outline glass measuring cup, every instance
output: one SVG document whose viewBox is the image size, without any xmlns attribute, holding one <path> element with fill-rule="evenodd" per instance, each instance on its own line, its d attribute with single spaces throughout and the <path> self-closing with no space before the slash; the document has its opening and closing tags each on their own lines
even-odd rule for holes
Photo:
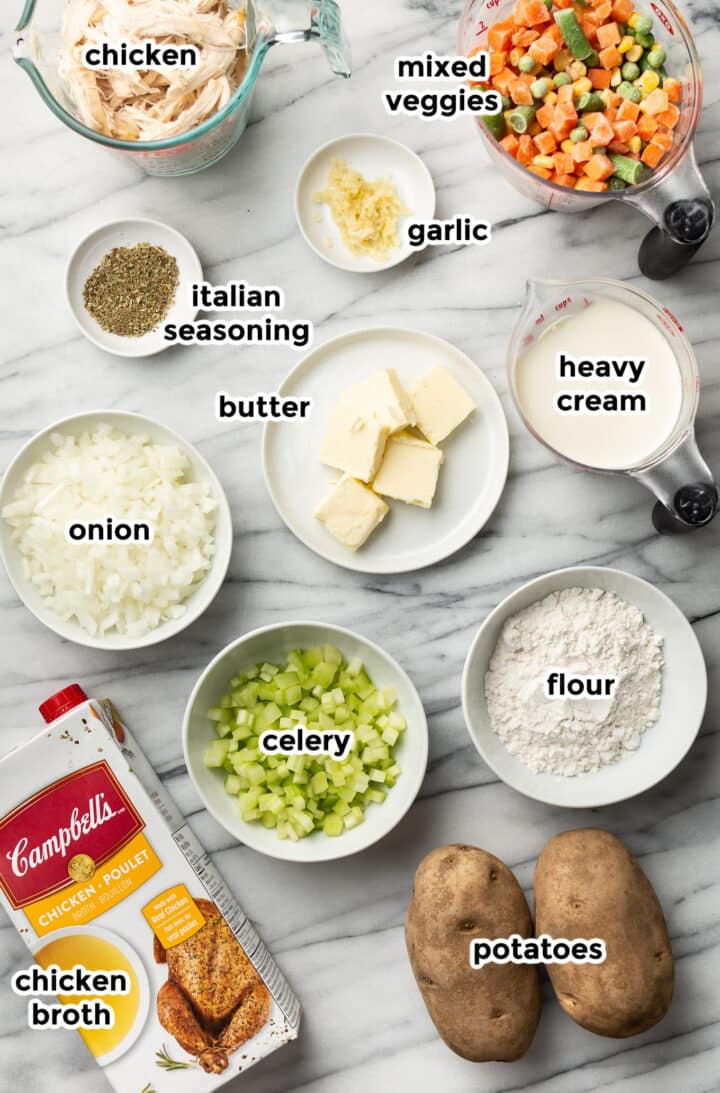
<svg viewBox="0 0 720 1093">
<path fill-rule="evenodd" d="M 694 424 L 699 402 L 700 379 L 694 352 L 675 316 L 650 296 L 609 278 L 567 282 L 536 279 L 528 282 L 524 306 L 513 332 L 507 362 L 510 389 L 516 407 L 528 431 L 542 444 L 565 462 L 585 470 L 608 474 L 621 474 L 636 479 L 652 492 L 658 500 L 653 511 L 653 522 L 658 532 L 689 531 L 710 523 L 718 509 L 718 489 L 710 470 L 700 453 L 695 440 Z M 660 446 L 635 465 L 610 469 L 583 464 L 558 451 L 536 431 L 524 411 L 518 388 L 518 364 L 524 353 L 561 319 L 580 313 L 602 298 L 620 302 L 640 313 L 659 330 L 670 348 L 677 364 L 681 383 L 681 401 L 679 413 L 672 432 Z"/>
<path fill-rule="evenodd" d="M 640 269 L 648 278 L 661 280 L 684 268 L 709 235 L 714 221 L 714 204 L 697 164 L 693 143 L 702 108 L 702 73 L 697 50 L 687 24 L 671 0 L 653 0 L 649 5 L 636 4 L 636 9 L 651 15 L 667 54 L 665 66 L 669 75 L 677 78 L 681 84 L 680 117 L 672 150 L 645 182 L 620 190 L 598 194 L 575 190 L 541 179 L 511 157 L 490 133 L 480 117 L 475 119 L 491 159 L 516 189 L 531 200 L 560 211 L 582 212 L 609 200 L 625 202 L 643 211 L 656 225 L 641 245 L 638 258 Z M 467 0 L 458 30 L 458 53 L 467 54 L 473 49 L 486 44 L 488 31 L 493 24 L 511 16 L 515 0 Z"/>
<path fill-rule="evenodd" d="M 87 127 L 79 119 L 57 69 L 62 39 L 62 22 L 65 0 L 26 0 L 14 40 L 14 58 L 28 75 L 44 101 L 58 118 L 74 131 L 98 144 L 123 152 L 151 175 L 174 176 L 191 174 L 210 166 L 222 158 L 240 138 L 246 127 L 254 88 L 264 60 L 270 48 L 277 44 L 295 44 L 316 41 L 322 45 L 331 68 L 336 75 L 349 78 L 351 72 L 350 50 L 342 28 L 340 10 L 335 0 L 271 0 L 231 2 L 230 7 L 244 8 L 246 15 L 246 45 L 248 61 L 243 79 L 226 105 L 203 123 L 180 135 L 153 141 L 122 140 Z"/>
</svg>

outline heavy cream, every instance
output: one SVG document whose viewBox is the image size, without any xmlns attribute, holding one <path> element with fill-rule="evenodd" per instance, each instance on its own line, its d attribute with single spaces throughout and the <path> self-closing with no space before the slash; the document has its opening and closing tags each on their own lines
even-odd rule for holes
<svg viewBox="0 0 720 1093">
<path fill-rule="evenodd" d="M 557 321 L 518 359 L 514 373 L 518 402 L 528 423 L 544 442 L 566 458 L 593 468 L 609 470 L 635 468 L 661 447 L 671 434 L 679 416 L 682 398 L 681 376 L 673 350 L 659 329 L 639 312 L 613 299 L 600 299 L 581 312 Z"/>
</svg>

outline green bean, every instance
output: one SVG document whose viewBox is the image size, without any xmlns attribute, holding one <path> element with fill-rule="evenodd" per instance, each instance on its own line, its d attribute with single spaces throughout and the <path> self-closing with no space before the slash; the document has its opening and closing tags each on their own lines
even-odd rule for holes
<svg viewBox="0 0 720 1093">
<path fill-rule="evenodd" d="M 513 105 L 512 101 L 510 97 L 506 95 L 501 95 L 501 104 L 503 112 L 507 111 L 511 109 Z"/>
<path fill-rule="evenodd" d="M 574 57 L 578 60 L 584 60 L 592 55 L 593 49 L 586 37 L 572 9 L 563 9 L 556 12 L 554 18 L 561 31 L 564 40 Z"/>
<path fill-rule="evenodd" d="M 615 177 L 630 185 L 635 185 L 640 182 L 643 174 L 643 166 L 641 162 L 631 159 L 628 157 L 616 154 L 611 154 L 609 158 L 613 164 Z"/>
<path fill-rule="evenodd" d="M 561 72 L 554 75 L 553 82 L 556 88 L 567 85 L 572 83 L 572 78 L 565 72 Z"/>
<path fill-rule="evenodd" d="M 622 190 L 626 188 L 626 183 L 622 179 L 612 176 L 609 181 L 609 189 L 612 191 L 617 191 Z"/>
<path fill-rule="evenodd" d="M 571 131 L 570 136 L 570 140 L 575 143 L 580 143 L 586 141 L 589 135 L 588 130 L 582 126 L 578 126 Z"/>
<path fill-rule="evenodd" d="M 602 112 L 606 107 L 605 101 L 601 94 L 597 92 L 583 92 L 578 98 L 576 104 L 577 109 L 582 112 Z"/>
<path fill-rule="evenodd" d="M 524 134 L 534 119 L 537 111 L 537 107 L 528 105 L 515 106 L 508 119 L 511 127 L 517 134 Z"/>
<path fill-rule="evenodd" d="M 499 141 L 503 139 L 508 131 L 505 115 L 501 113 L 496 115 L 487 115 L 483 116 L 483 120 L 488 130 L 495 139 Z"/>
</svg>

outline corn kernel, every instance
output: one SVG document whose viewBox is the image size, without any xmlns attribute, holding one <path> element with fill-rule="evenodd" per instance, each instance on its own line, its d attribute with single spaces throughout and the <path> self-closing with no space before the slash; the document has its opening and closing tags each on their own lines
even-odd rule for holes
<svg viewBox="0 0 720 1093">
<path fill-rule="evenodd" d="M 569 74 L 574 80 L 586 76 L 588 71 L 587 66 L 584 62 L 577 60 L 572 62 L 569 68 Z"/>
<path fill-rule="evenodd" d="M 508 58 L 511 66 L 515 68 L 519 67 L 519 62 L 524 54 L 523 50 L 515 48 L 511 51 Z"/>
<path fill-rule="evenodd" d="M 628 25 L 633 29 L 636 27 L 638 19 L 640 18 L 640 13 L 635 10 L 628 20 Z"/>
<path fill-rule="evenodd" d="M 619 67 L 612 69 L 611 74 L 610 85 L 614 88 L 619 86 L 623 81 L 621 69 Z"/>
<path fill-rule="evenodd" d="M 533 159 L 533 165 L 551 170 L 554 168 L 554 162 L 551 156 L 543 155 L 536 155 Z"/>
<path fill-rule="evenodd" d="M 626 54 L 632 47 L 636 45 L 636 42 L 634 37 L 630 35 L 625 35 L 621 41 L 617 48 L 621 54 Z"/>
<path fill-rule="evenodd" d="M 642 148 L 642 139 L 638 136 L 632 136 L 628 142 L 629 149 L 631 153 L 637 154 L 641 152 Z"/>
<path fill-rule="evenodd" d="M 567 154 L 571 154 L 575 146 L 574 142 L 568 138 L 561 143 L 561 150 Z"/>
<path fill-rule="evenodd" d="M 583 93 L 588 93 L 592 91 L 592 82 L 586 77 L 582 77 L 573 83 L 573 90 L 576 96 Z"/>
<path fill-rule="evenodd" d="M 636 44 L 627 52 L 626 57 L 628 61 L 635 63 L 642 58 L 644 51 L 642 46 Z"/>
<path fill-rule="evenodd" d="M 659 87 L 660 81 L 659 73 L 648 69 L 642 74 L 636 82 L 636 87 L 637 85 L 645 96 L 646 96 Z"/>
<path fill-rule="evenodd" d="M 544 104 L 553 105 L 558 101 L 558 94 L 554 91 L 549 91 L 543 99 Z"/>
</svg>

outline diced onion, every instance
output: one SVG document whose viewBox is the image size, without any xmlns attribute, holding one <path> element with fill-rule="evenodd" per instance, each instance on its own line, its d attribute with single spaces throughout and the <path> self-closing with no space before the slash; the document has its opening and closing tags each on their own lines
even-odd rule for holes
<svg viewBox="0 0 720 1093">
<path fill-rule="evenodd" d="M 49 451 L 26 471 L 22 483 L 0 513 L 10 526 L 23 563 L 25 577 L 36 587 L 48 608 L 65 621 L 75 620 L 94 637 L 114 632 L 138 638 L 185 612 L 187 600 L 209 572 L 215 550 L 216 501 L 209 481 L 191 481 L 189 457 L 175 445 L 158 444 L 145 435 L 129 435 L 105 423 L 92 430 L 79 435 L 51 434 Z M 65 531 L 74 522 L 98 522 L 104 526 L 110 515 L 115 523 L 150 523 L 154 534 L 150 543 L 69 541 Z"/>
</svg>

